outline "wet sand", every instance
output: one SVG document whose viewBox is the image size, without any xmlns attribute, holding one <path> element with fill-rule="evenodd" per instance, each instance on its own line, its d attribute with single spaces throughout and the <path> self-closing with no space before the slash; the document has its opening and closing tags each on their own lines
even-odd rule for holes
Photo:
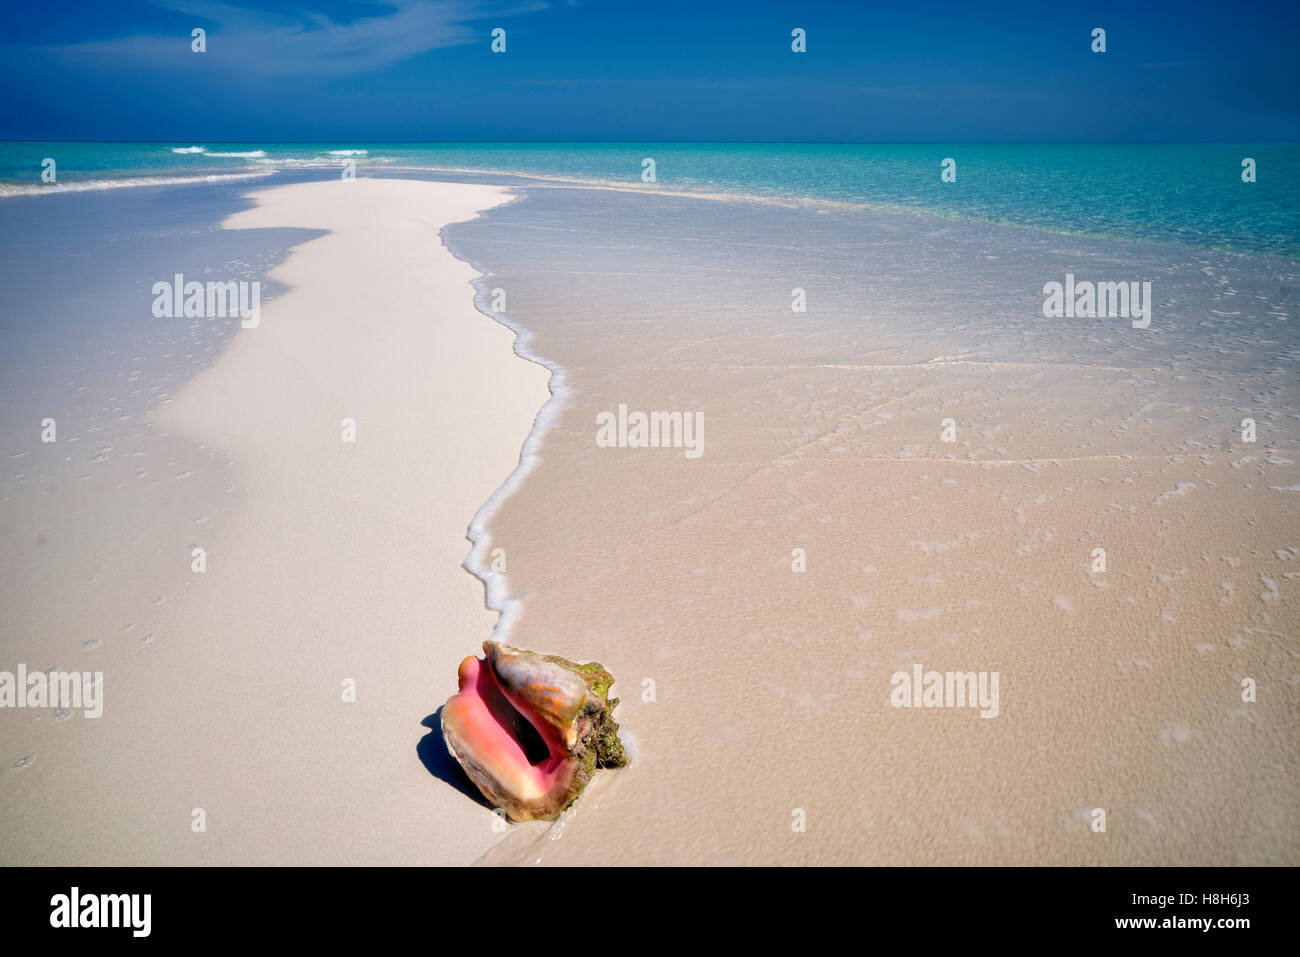
<svg viewBox="0 0 1300 957">
<path fill-rule="evenodd" d="M 639 755 L 630 769 L 606 774 L 560 823 L 520 825 L 485 860 L 496 863 L 1175 864 L 1296 863 L 1299 655 L 1295 589 L 1300 573 L 1295 319 L 1285 290 L 1295 288 L 1295 262 L 883 213 L 774 210 L 734 203 L 553 190 L 448 230 L 453 249 L 493 268 L 540 352 L 566 368 L 571 398 L 539 449 L 539 463 L 491 522 L 492 542 L 511 554 L 508 592 L 521 600 L 513 643 L 603 663 L 619 678 L 620 714 Z M 1067 273 L 1155 281 L 1152 328 L 1135 330 L 1128 319 L 1044 320 L 1042 285 Z M 1000 674 L 998 716 L 984 720 L 974 708 L 892 708 L 893 675 L 927 670 Z M 704 413 L 703 455 L 689 459 L 680 448 L 601 447 L 597 418 L 620 408 Z M 1257 442 L 1243 443 L 1239 423 L 1256 418 Z M 808 312 L 791 312 L 793 287 L 805 289 Z M 1244 677 L 1256 680 L 1258 700 L 1242 702 Z M 1094 548 L 1106 550 L 1106 570 L 1093 572 Z M 1106 811 L 1106 831 L 1093 831 L 1096 808 Z"/>
</svg>

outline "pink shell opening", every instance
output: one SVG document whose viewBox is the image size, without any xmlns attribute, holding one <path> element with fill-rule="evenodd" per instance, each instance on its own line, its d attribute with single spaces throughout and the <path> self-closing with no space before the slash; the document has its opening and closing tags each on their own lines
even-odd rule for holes
<svg viewBox="0 0 1300 957">
<path fill-rule="evenodd" d="M 459 693 L 451 697 L 445 706 L 444 717 L 456 730 L 461 740 L 471 748 L 473 762 L 523 802 L 540 799 L 562 782 L 567 770 L 567 754 L 546 727 L 512 704 L 486 660 L 470 656 L 462 662 L 458 671 Z M 541 739 L 547 751 L 546 756 L 530 758 L 519 723 L 525 720 Z"/>
</svg>

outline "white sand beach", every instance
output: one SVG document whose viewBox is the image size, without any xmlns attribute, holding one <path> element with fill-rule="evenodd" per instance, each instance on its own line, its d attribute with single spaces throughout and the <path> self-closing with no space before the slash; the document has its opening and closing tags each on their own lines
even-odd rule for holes
<svg viewBox="0 0 1300 957">
<path fill-rule="evenodd" d="M 11 664 L 104 672 L 105 713 L 98 719 L 23 709 L 0 712 L 0 861 L 9 864 L 1295 864 L 1297 557 L 1297 392 L 1286 290 L 1295 286 L 1293 261 L 874 211 L 803 208 L 578 189 L 538 189 L 512 205 L 507 187 L 362 177 L 251 189 L 256 207 L 227 218 L 221 230 L 314 229 L 269 276 L 287 287 L 194 378 L 147 413 L 150 429 L 115 447 L 71 408 L 59 443 L 11 452 L 4 508 L 13 554 L 3 652 Z M 494 632 L 481 581 L 465 570 L 468 525 L 513 472 L 549 389 L 547 369 L 514 353 L 515 333 L 474 309 L 472 260 L 510 291 L 509 320 L 528 330 L 528 349 L 566 373 L 531 467 L 485 522 L 490 544 L 509 553 L 499 598 L 516 602 L 511 644 L 609 668 L 632 766 L 602 773 L 561 820 L 502 827 L 446 752 L 433 715 L 456 688 L 456 665 Z M 1158 278 L 1155 322 L 1046 319 L 1038 292 L 1045 280 L 1083 271 Z M 987 709 L 893 707 L 892 676 L 920 669 L 1000 676 L 1000 701 Z M 599 440 L 597 422 L 621 409 L 680 411 L 705 424 L 698 448 L 621 447 Z M 111 540 L 131 534 L 155 545 L 145 558 L 117 558 Z M 794 285 L 809 287 L 809 313 L 790 310 Z M 191 572 L 191 542 L 206 550 L 206 572 Z M 1258 442 L 1241 437 L 1245 417 L 1258 421 Z"/>
<path fill-rule="evenodd" d="M 442 703 L 433 690 L 490 633 L 495 616 L 484 608 L 483 585 L 463 569 L 468 521 L 517 464 L 521 445 L 547 395 L 547 370 L 512 354 L 513 333 L 474 309 L 471 267 L 455 259 L 438 241 L 440 227 L 510 198 L 503 190 L 471 185 L 364 179 L 288 185 L 256 192 L 257 207 L 222 224 L 229 230 L 292 225 L 330 231 L 296 248 L 273 276 L 291 291 L 263 306 L 260 326 L 241 330 L 217 361 L 153 414 L 162 431 L 221 452 L 233 482 L 218 493 L 237 500 L 215 538 L 187 530 L 206 551 L 207 572 L 193 574 L 188 548 L 174 555 L 175 579 L 146 613 L 125 592 L 99 614 L 132 622 L 152 640 L 111 642 L 61 658 L 59 666 L 105 672 L 104 716 L 59 720 L 22 710 L 0 714 L 7 751 L 31 755 L 22 769 L 7 768 L 0 812 L 6 822 L 0 856 L 5 864 L 467 864 L 498 839 L 486 808 L 432 775 L 416 752 L 422 720 Z M 69 644 L 70 635 L 25 633 L 28 650 Z M 177 512 L 200 516 L 206 503 L 189 497 Z M 344 418 L 356 421 L 355 443 L 341 441 Z M 57 593 L 21 599 L 53 609 Z M 435 732 L 433 762 L 446 759 L 441 737 Z M 347 680 L 355 681 L 355 703 L 343 700 Z M 196 831 L 194 811 L 202 808 L 205 830 Z M 50 630 L 68 624 L 46 615 Z"/>
</svg>

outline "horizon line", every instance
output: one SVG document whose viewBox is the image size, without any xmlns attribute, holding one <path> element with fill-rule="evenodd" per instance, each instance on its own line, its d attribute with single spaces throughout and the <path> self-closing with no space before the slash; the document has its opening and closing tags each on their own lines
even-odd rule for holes
<svg viewBox="0 0 1300 957">
<path fill-rule="evenodd" d="M 1164 140 L 1142 141 L 1120 140 L 767 140 L 681 140 L 629 139 L 489 140 L 460 139 L 442 140 L 376 139 L 327 139 L 266 140 L 257 138 L 241 139 L 214 139 L 198 137 L 178 137 L 167 139 L 85 139 L 0 137 L 0 143 L 77 143 L 166 145 L 185 141 L 229 145 L 296 145 L 366 143 L 381 143 L 395 145 L 633 145 L 654 144 L 688 145 L 883 146 L 887 145 L 1090 146 L 1162 146 L 1185 145 L 1300 145 L 1300 140 Z"/>
</svg>

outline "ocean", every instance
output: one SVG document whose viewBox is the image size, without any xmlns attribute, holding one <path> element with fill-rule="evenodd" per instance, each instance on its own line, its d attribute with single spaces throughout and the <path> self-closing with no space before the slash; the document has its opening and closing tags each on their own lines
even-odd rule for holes
<svg viewBox="0 0 1300 957">
<path fill-rule="evenodd" d="M 0 196 L 175 182 L 271 177 L 284 170 L 341 168 L 351 160 L 363 176 L 367 169 L 456 170 L 514 174 L 554 181 L 674 192 L 718 194 L 783 204 L 911 209 L 977 221 L 1010 223 L 1054 231 L 1300 258 L 1300 193 L 1293 184 L 1300 171 L 1300 144 L 1042 145 L 950 145 L 621 143 L 419 144 L 409 143 L 277 144 L 241 143 L 78 143 L 0 142 Z M 54 159 L 56 182 L 42 182 L 45 159 Z M 1253 160 L 1254 182 L 1243 181 L 1244 161 Z M 653 160 L 654 183 L 644 181 L 647 159 Z M 945 159 L 955 176 L 943 179 Z"/>
</svg>

